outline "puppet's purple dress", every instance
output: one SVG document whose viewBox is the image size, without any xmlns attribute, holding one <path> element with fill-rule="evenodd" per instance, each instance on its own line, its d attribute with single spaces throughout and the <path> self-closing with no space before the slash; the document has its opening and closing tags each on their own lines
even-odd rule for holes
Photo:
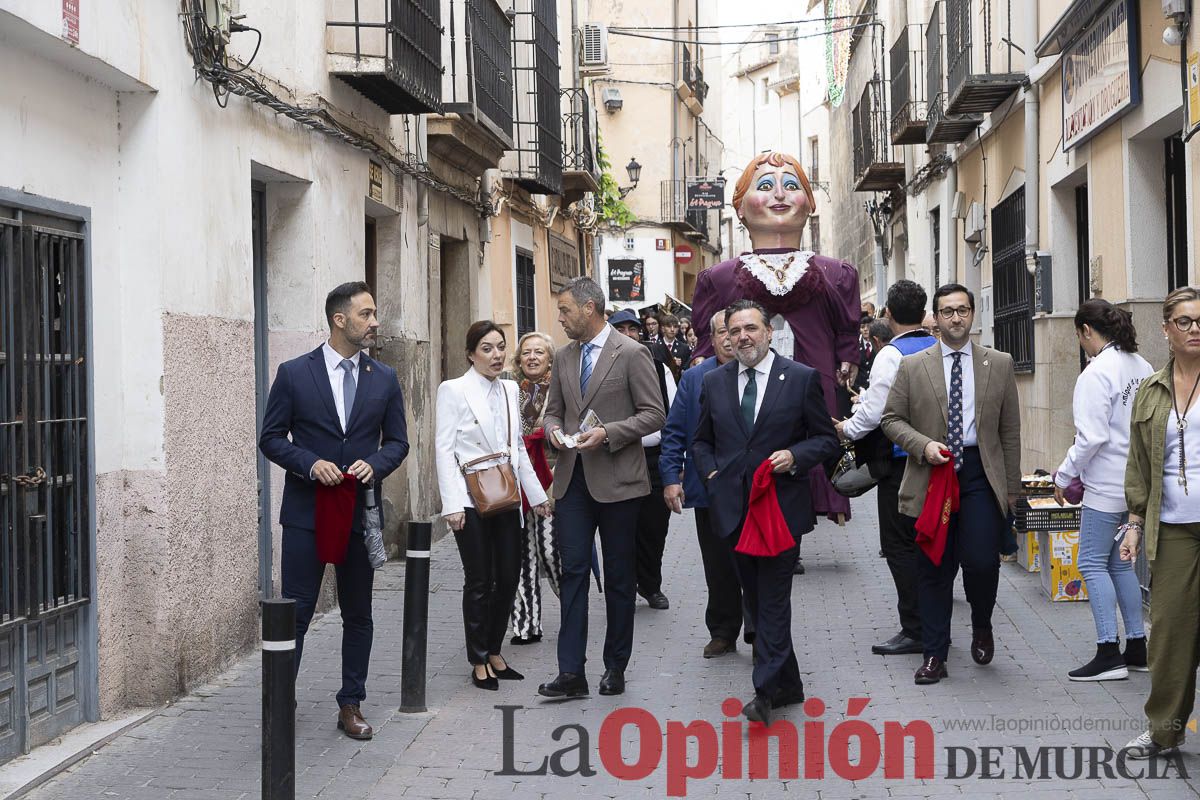
<svg viewBox="0 0 1200 800">
<path fill-rule="evenodd" d="M 826 403 L 831 417 L 837 417 L 836 374 L 841 362 L 858 363 L 860 359 L 858 343 L 861 308 L 857 269 L 848 262 L 785 248 L 755 249 L 754 254 L 766 256 L 797 253 L 792 270 L 808 262 L 803 274 L 783 295 L 780 285 L 771 289 L 744 264 L 741 256 L 719 263 L 699 274 L 694 292 L 692 321 L 698 340 L 693 357 L 713 356 L 709 324 L 713 314 L 740 299 L 754 300 L 764 306 L 769 315 L 781 314 L 794 332 L 794 360 L 819 371 Z M 849 499 L 836 493 L 821 466 L 810 472 L 810 486 L 814 511 L 834 519 L 839 513 L 849 518 L 850 508 Z"/>
</svg>

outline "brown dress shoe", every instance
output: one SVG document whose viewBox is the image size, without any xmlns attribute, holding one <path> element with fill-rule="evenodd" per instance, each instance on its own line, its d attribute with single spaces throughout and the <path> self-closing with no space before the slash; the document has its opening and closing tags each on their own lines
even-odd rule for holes
<svg viewBox="0 0 1200 800">
<path fill-rule="evenodd" d="M 970 650 L 973 660 L 980 665 L 985 665 L 989 663 L 993 660 L 994 652 L 994 641 L 992 631 L 974 630 Z"/>
<path fill-rule="evenodd" d="M 360 740 L 370 740 L 373 736 L 374 730 L 366 721 L 362 715 L 358 704 L 348 704 L 340 706 L 337 727 L 345 733 L 350 738 Z"/>
<path fill-rule="evenodd" d="M 944 678 L 948 678 L 948 672 L 944 661 L 935 656 L 928 656 L 922 664 L 922 666 L 914 673 L 914 683 L 918 685 L 924 685 L 937 683 Z"/>
<path fill-rule="evenodd" d="M 715 636 L 703 649 L 703 657 L 707 659 L 714 658 L 727 654 L 736 652 L 736 643 Z"/>
</svg>

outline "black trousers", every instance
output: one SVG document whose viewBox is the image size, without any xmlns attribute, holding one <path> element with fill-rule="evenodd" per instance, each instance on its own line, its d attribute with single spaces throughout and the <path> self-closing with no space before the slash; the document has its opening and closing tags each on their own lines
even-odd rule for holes
<svg viewBox="0 0 1200 800">
<path fill-rule="evenodd" d="M 695 520 L 708 594 L 705 615 L 705 623 L 711 637 L 735 642 L 744 623 L 748 641 L 753 639 L 754 624 L 743 602 L 743 595 L 732 549 L 735 537 L 721 537 L 713 532 L 708 508 L 694 508 Z"/>
<path fill-rule="evenodd" d="M 798 555 L 798 549 L 794 547 L 774 557 L 758 557 L 735 553 L 735 560 L 747 606 L 756 625 L 754 648 L 756 659 L 753 669 L 753 682 L 755 693 L 772 699 L 782 693 L 803 688 L 791 634 L 791 596 L 794 566 Z"/>
<path fill-rule="evenodd" d="M 516 592 L 519 574 L 522 526 L 519 512 L 515 510 L 483 518 L 472 508 L 466 508 L 466 525 L 455 536 L 464 570 L 464 584 L 462 606 L 468 661 L 475 665 L 487 663 L 489 655 L 500 654 Z"/>
<path fill-rule="evenodd" d="M 950 516 L 946 548 L 941 565 L 935 565 L 918 547 L 918 596 L 925 656 L 947 657 L 950 640 L 954 581 L 961 565 L 964 590 L 971 609 L 972 628 L 989 632 L 998 586 L 1000 565 L 999 558 L 1006 522 L 983 469 L 978 448 L 964 448 L 962 467 L 958 474 L 960 493 L 960 511 Z"/>
<path fill-rule="evenodd" d="M 900 627 L 901 633 L 917 641 L 921 640 L 921 622 L 918 604 L 917 581 L 917 558 L 918 548 L 915 542 L 916 533 L 912 519 L 901 514 L 899 510 L 899 492 L 905 465 L 905 459 L 893 459 L 890 472 L 877 484 L 877 506 L 880 528 L 880 544 L 895 586 Z"/>
<path fill-rule="evenodd" d="M 636 523 L 642 497 L 607 504 L 594 500 L 589 492 L 581 459 L 576 459 L 570 484 L 555 508 L 555 522 L 562 565 L 560 604 L 561 622 L 557 651 L 560 672 L 584 674 L 588 635 L 588 599 L 593 542 L 598 527 L 601 541 L 607 623 L 603 653 L 604 666 L 608 669 L 624 670 L 631 657 L 634 627 L 636 577 Z"/>
<path fill-rule="evenodd" d="M 637 551 L 636 566 L 637 592 L 645 597 L 661 591 L 663 579 L 662 574 L 662 564 L 671 513 L 663 498 L 663 488 L 658 466 L 660 447 L 647 447 L 645 451 L 652 492 L 641 500 L 638 512 L 636 542 Z"/>
<path fill-rule="evenodd" d="M 342 621 L 342 686 L 337 695 L 338 705 L 361 704 L 366 698 L 365 688 L 373 639 L 371 602 L 374 571 L 369 564 L 362 532 L 351 532 L 344 562 L 335 566 L 337 595 Z M 295 601 L 296 629 L 296 669 L 298 673 L 303 650 L 304 638 L 314 613 L 326 565 L 317 558 L 315 531 L 284 526 L 282 538 L 281 571 L 281 597 Z"/>
</svg>

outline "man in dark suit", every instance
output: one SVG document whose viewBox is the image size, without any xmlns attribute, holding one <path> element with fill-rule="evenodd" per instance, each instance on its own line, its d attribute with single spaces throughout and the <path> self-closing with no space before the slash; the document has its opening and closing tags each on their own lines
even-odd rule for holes
<svg viewBox="0 0 1200 800">
<path fill-rule="evenodd" d="M 780 356 L 770 349 L 771 329 L 765 309 L 750 300 L 739 300 L 726 309 L 726 322 L 737 360 L 709 372 L 703 380 L 700 420 L 693 447 L 694 464 L 706 483 L 713 532 L 724 537 L 739 537 L 747 514 L 749 495 L 754 472 L 766 459 L 772 462 L 780 511 L 794 538 L 813 529 L 815 522 L 807 474 L 841 450 L 823 395 L 818 372 Z M 735 553 L 745 601 L 756 624 L 754 679 L 755 696 L 742 710 L 749 720 L 769 724 L 772 709 L 804 701 L 803 687 L 791 639 L 791 587 L 798 546 L 766 558 Z"/>
<path fill-rule="evenodd" d="M 584 671 L 587 650 L 589 573 L 595 535 L 598 527 L 602 545 L 607 623 L 603 654 L 605 669 L 598 688 L 601 695 L 619 695 L 625 690 L 625 670 L 632 653 L 636 586 L 636 529 L 641 499 L 651 492 L 642 438 L 663 428 L 665 411 L 652 359 L 646 348 L 615 331 L 603 317 L 604 293 L 590 277 L 579 277 L 570 281 L 558 295 L 559 321 L 571 342 L 556 352 L 544 417 L 546 437 L 559 451 L 552 492 L 556 500 L 555 525 L 562 561 L 560 592 L 561 624 L 558 645 L 559 675 L 538 688 L 541 695 L 549 697 L 580 697 L 590 692 Z M 580 428 L 590 410 L 600 422 L 583 432 Z M 557 437 L 564 435 L 575 437 L 569 445 Z"/>
<path fill-rule="evenodd" d="M 336 486 L 352 474 L 359 484 L 350 538 L 343 562 L 336 566 L 337 592 L 343 623 L 342 658 L 342 687 L 336 696 L 339 707 L 338 728 L 354 739 L 370 739 L 374 731 L 361 714 L 373 635 L 371 601 L 373 574 L 364 544 L 362 519 L 364 484 L 377 486 L 401 464 L 409 451 L 403 397 L 395 371 L 362 352 L 375 343 L 379 324 L 369 287 L 361 281 L 340 285 L 327 295 L 326 314 L 330 329 L 329 340 L 312 352 L 281 364 L 267 403 L 258 446 L 267 458 L 287 470 L 279 522 L 283 527 L 281 570 L 283 597 L 296 600 L 296 665 L 298 671 L 305 634 L 312 617 L 326 565 L 318 559 L 314 521 L 317 485 Z"/>
</svg>

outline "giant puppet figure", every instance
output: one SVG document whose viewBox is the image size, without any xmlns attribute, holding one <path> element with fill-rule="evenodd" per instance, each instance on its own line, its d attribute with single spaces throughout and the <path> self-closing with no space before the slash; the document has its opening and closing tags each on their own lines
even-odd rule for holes
<svg viewBox="0 0 1200 800">
<path fill-rule="evenodd" d="M 754 250 L 700 272 L 694 292 L 693 326 L 699 340 L 693 357 L 707 357 L 713 354 L 708 324 L 713 314 L 739 299 L 753 300 L 764 306 L 770 315 L 781 315 L 794 331 L 794 360 L 819 371 L 830 416 L 837 417 L 836 385 L 852 385 L 857 373 L 860 308 L 858 272 L 852 264 L 801 249 L 801 235 L 815 204 L 811 186 L 799 162 L 790 155 L 774 152 L 760 154 L 746 167 L 735 187 L 732 204 L 750 236 Z M 810 472 L 811 494 L 815 511 L 839 522 L 849 517 L 849 500 L 834 491 L 821 466 Z"/>
</svg>

